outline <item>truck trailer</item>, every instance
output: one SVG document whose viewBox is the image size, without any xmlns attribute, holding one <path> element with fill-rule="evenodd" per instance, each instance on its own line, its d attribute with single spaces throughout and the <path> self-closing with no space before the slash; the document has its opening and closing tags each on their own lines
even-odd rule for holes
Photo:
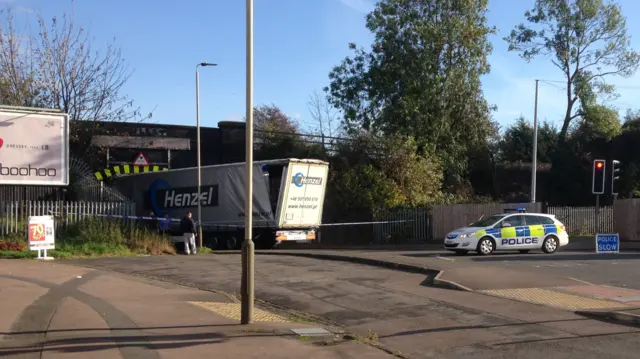
<svg viewBox="0 0 640 359">
<path fill-rule="evenodd" d="M 152 212 L 160 218 L 167 214 L 174 220 L 170 231 L 174 242 L 183 243 L 177 220 L 191 212 L 195 221 L 202 224 L 203 234 L 203 245 L 213 249 L 239 249 L 244 238 L 245 194 L 245 162 L 201 167 L 201 192 L 197 191 L 197 167 L 156 172 L 152 172 L 116 177 L 112 185 L 135 203 L 137 215 L 146 217 Z M 256 248 L 271 248 L 284 241 L 308 242 L 316 240 L 317 231 L 321 223 L 328 171 L 328 163 L 320 160 L 287 158 L 275 160 L 255 161 L 253 165 L 253 235 Z M 197 218 L 198 199 L 201 204 L 202 218 Z"/>
</svg>

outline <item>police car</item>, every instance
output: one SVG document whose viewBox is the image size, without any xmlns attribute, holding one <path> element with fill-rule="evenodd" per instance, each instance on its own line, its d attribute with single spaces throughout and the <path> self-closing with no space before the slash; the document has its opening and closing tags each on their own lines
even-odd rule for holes
<svg viewBox="0 0 640 359">
<path fill-rule="evenodd" d="M 446 235 L 444 247 L 448 250 L 453 251 L 457 254 L 462 255 L 466 254 L 470 251 L 476 251 L 481 255 L 488 255 L 496 251 L 520 251 L 520 253 L 527 253 L 531 250 L 541 250 L 547 253 L 554 253 L 561 247 L 568 244 L 569 238 L 565 226 L 551 214 L 533 213 L 526 213 L 526 209 L 522 208 L 506 209 L 505 213 L 493 215 L 473 223 L 468 227 L 459 228 Z"/>
</svg>

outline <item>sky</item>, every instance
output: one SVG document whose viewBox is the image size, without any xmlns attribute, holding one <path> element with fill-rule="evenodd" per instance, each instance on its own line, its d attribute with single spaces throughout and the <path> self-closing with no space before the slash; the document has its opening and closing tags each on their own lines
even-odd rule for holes
<svg viewBox="0 0 640 359">
<path fill-rule="evenodd" d="M 200 112 L 202 125 L 215 127 L 219 121 L 243 121 L 245 114 L 245 85 L 246 23 L 245 0 L 194 0 L 172 1 L 132 0 L 0 0 L 0 4 L 14 8 L 22 16 L 34 19 L 37 12 L 48 18 L 73 11 L 77 24 L 88 29 L 95 40 L 95 46 L 104 46 L 114 39 L 134 73 L 123 89 L 145 112 L 153 110 L 153 123 L 195 125 L 195 65 L 204 61 L 218 63 L 217 67 L 200 68 Z M 375 6 L 375 0 L 254 0 L 254 105 L 275 104 L 310 131 L 315 127 L 308 109 L 309 96 L 329 84 L 328 73 L 349 54 L 348 43 L 352 42 L 369 47 L 373 38 L 365 27 L 365 15 Z M 539 80 L 538 118 L 560 127 L 565 107 L 562 83 L 562 74 L 544 58 L 527 63 L 515 53 L 509 52 L 503 39 L 515 25 L 524 21 L 524 12 L 533 6 L 535 0 L 489 0 L 488 24 L 497 27 L 498 33 L 490 38 L 495 48 L 489 58 L 491 73 L 483 77 L 483 90 L 489 103 L 498 106 L 492 117 L 503 126 L 508 126 L 520 115 L 532 120 L 534 109 L 535 78 Z M 609 78 L 609 82 L 619 86 L 620 98 L 609 103 L 624 113 L 627 108 L 640 108 L 640 102 L 634 100 L 640 95 L 640 72 L 632 78 Z M 633 47 L 640 49 L 640 22 L 628 21 Z M 625 15 L 640 13 L 640 3 L 636 0 L 620 0 Z"/>
</svg>

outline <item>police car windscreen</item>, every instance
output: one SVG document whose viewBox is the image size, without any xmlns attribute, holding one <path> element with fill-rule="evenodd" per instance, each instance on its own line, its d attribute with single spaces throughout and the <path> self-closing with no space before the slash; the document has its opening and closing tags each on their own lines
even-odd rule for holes
<svg viewBox="0 0 640 359">
<path fill-rule="evenodd" d="M 480 220 L 470 225 L 470 227 L 485 227 L 490 226 L 494 224 L 504 217 L 505 216 L 498 215 L 494 215 Z"/>
</svg>

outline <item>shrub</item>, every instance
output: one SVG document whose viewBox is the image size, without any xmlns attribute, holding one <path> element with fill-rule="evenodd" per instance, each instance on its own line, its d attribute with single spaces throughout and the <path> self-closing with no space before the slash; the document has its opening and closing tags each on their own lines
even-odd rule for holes
<svg viewBox="0 0 640 359">
<path fill-rule="evenodd" d="M 153 230 L 138 227 L 135 224 L 98 217 L 99 218 L 88 218 L 64 227 L 60 226 L 56 232 L 56 249 L 49 252 L 53 257 L 61 258 L 95 256 L 117 256 L 143 254 L 155 255 L 166 254 L 177 254 L 170 239 Z M 26 241 L 26 232 L 19 232 L 6 235 L 0 239 L 0 258 L 14 258 L 35 257 L 35 252 L 29 251 Z"/>
<path fill-rule="evenodd" d="M 117 221 L 97 217 L 99 218 L 88 218 L 68 226 L 62 230 L 58 231 L 56 250 L 71 253 L 78 255 L 111 255 L 144 254 L 156 255 L 161 254 L 176 254 L 175 249 L 169 238 L 163 236 L 155 231 L 144 228 L 140 228 L 133 224 L 122 221 Z"/>
<path fill-rule="evenodd" d="M 22 243 L 18 243 L 13 241 L 7 241 L 0 241 L 0 251 L 24 251 L 26 246 Z"/>
</svg>

